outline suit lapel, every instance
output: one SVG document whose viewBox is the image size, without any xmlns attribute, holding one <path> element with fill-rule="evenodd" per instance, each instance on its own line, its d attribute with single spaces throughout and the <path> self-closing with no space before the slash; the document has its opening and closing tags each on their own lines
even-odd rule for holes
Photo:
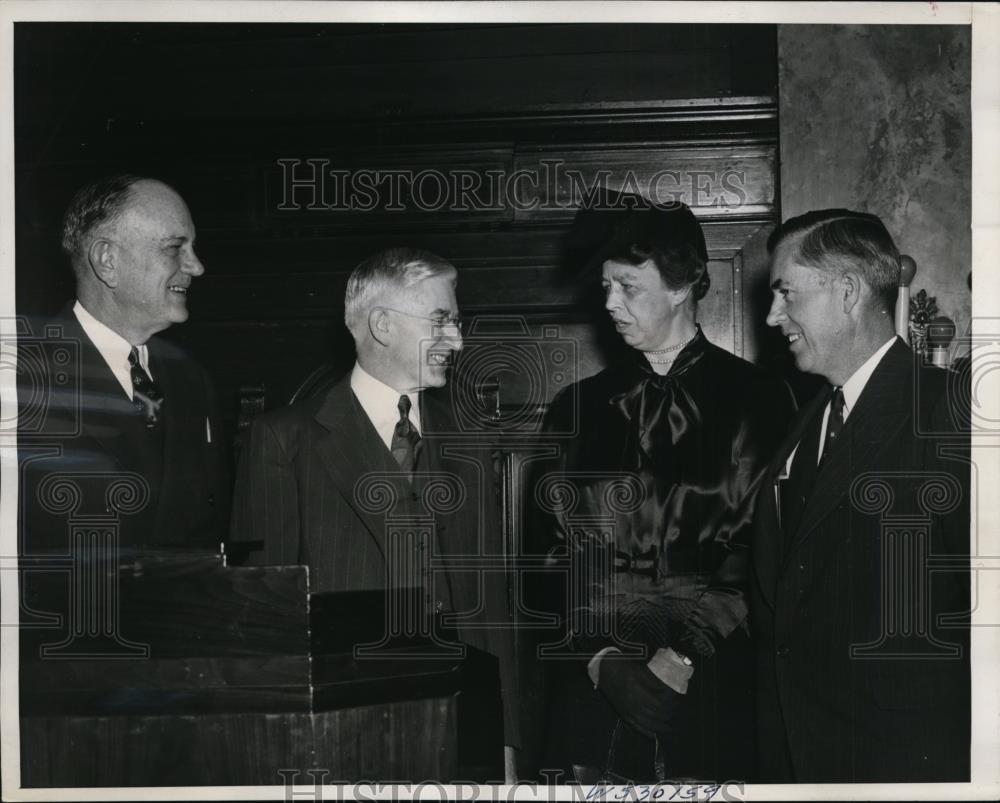
<svg viewBox="0 0 1000 803">
<path fill-rule="evenodd" d="M 322 430 L 313 447 L 330 478 L 348 505 L 371 534 L 384 558 L 387 553 L 385 542 L 385 516 L 389 511 L 374 513 L 359 504 L 356 495 L 358 481 L 367 474 L 387 474 L 398 472 L 398 467 L 350 388 L 350 373 L 330 390 L 315 418 Z"/>
<path fill-rule="evenodd" d="M 55 403 L 62 403 L 74 418 L 78 412 L 82 434 L 97 441 L 105 454 L 112 458 L 121 467 L 123 447 L 121 429 L 110 425 L 111 416 L 125 415 L 130 412 L 130 400 L 101 354 L 80 325 L 71 307 L 67 307 L 55 321 L 55 325 L 62 328 L 62 337 L 79 344 L 79 373 L 71 383 L 72 392 L 64 397 L 55 397 Z"/>
<path fill-rule="evenodd" d="M 820 468 L 812 494 L 807 501 L 795 542 L 800 542 L 809 536 L 850 491 L 854 479 L 869 469 L 883 447 L 894 440 L 898 431 L 911 419 L 909 401 L 912 391 L 912 351 L 898 339 L 879 363 L 846 421 L 838 443 Z"/>
<path fill-rule="evenodd" d="M 826 401 L 826 394 L 821 392 L 799 411 L 791 426 L 790 430 L 768 467 L 758 500 L 755 516 L 757 523 L 754 534 L 755 542 L 753 551 L 755 570 L 768 603 L 773 605 L 779 570 L 786 556 L 785 541 L 779 515 L 780 506 L 779 499 L 788 458 L 799 443 L 808 424 L 817 411 Z"/>
</svg>

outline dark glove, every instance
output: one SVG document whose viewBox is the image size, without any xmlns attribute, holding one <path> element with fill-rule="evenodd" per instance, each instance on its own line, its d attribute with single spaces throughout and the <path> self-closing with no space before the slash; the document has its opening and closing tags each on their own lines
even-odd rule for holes
<svg viewBox="0 0 1000 803">
<path fill-rule="evenodd" d="M 600 663 L 598 687 L 621 718 L 645 735 L 651 736 L 668 729 L 684 697 L 659 680 L 650 670 L 642 659 L 628 659 L 612 653 L 601 658 Z"/>
</svg>

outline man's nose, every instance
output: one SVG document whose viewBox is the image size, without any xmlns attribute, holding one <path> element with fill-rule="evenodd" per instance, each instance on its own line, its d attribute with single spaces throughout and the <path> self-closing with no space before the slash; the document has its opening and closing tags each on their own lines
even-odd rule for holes
<svg viewBox="0 0 1000 803">
<path fill-rule="evenodd" d="M 455 351 L 461 351 L 463 347 L 463 337 L 460 328 L 456 327 L 451 333 L 445 335 L 444 338 L 447 341 L 450 348 Z"/>
<path fill-rule="evenodd" d="M 778 297 L 774 297 L 766 319 L 767 326 L 778 327 L 785 318 L 785 313 L 783 307 L 782 300 Z"/>
<path fill-rule="evenodd" d="M 198 258 L 196 254 L 192 251 L 187 259 L 185 259 L 182 269 L 185 272 L 195 277 L 200 276 L 205 272 L 204 266 Z"/>
</svg>

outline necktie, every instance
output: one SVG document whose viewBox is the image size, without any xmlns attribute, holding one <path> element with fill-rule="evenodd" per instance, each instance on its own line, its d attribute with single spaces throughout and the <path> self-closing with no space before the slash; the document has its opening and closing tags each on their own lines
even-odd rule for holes
<svg viewBox="0 0 1000 803">
<path fill-rule="evenodd" d="M 842 387 L 834 387 L 831 400 L 825 439 L 820 458 L 821 464 L 835 444 L 837 438 L 844 426 L 844 412 L 845 402 Z"/>
<path fill-rule="evenodd" d="M 400 417 L 394 429 L 391 445 L 393 455 L 403 471 L 412 475 L 417 459 L 421 437 L 409 418 L 411 402 L 408 396 L 404 394 L 400 398 L 397 406 L 399 411 Z"/>
<path fill-rule="evenodd" d="M 159 415 L 163 402 L 163 395 L 140 363 L 137 347 L 132 346 L 128 358 L 135 402 L 137 406 L 141 406 L 145 413 L 147 428 L 152 429 L 157 427 L 160 420 Z"/>
</svg>

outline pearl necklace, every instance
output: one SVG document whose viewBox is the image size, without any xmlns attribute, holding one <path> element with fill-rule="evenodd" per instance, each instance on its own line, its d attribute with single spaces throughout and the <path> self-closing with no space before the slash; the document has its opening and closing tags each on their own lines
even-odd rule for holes
<svg viewBox="0 0 1000 803">
<path fill-rule="evenodd" d="M 678 351 L 693 341 L 695 335 L 689 339 L 681 343 L 659 350 L 644 351 L 644 355 L 650 364 L 661 365 L 669 364 L 674 361 L 676 354 L 664 360 L 656 360 L 651 358 L 651 355 L 663 355 Z"/>
</svg>

